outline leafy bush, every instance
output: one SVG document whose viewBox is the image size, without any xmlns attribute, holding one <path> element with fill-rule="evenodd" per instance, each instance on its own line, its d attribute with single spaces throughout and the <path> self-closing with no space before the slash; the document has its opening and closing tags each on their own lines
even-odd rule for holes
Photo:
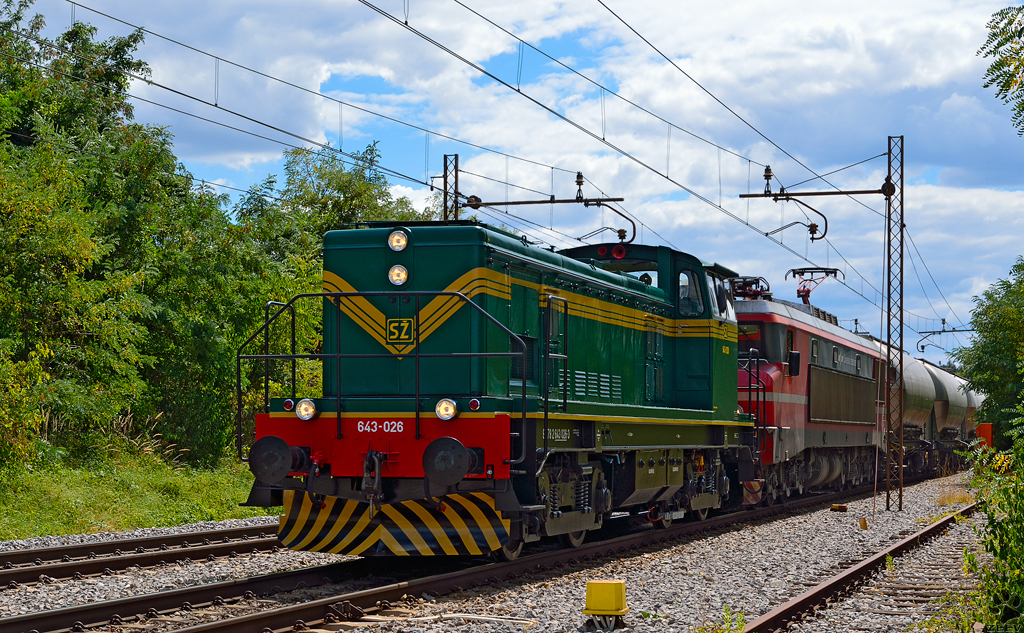
<svg viewBox="0 0 1024 633">
<path fill-rule="evenodd" d="M 987 518 L 982 540 L 985 550 L 993 556 L 992 564 L 981 566 L 979 570 L 985 592 L 985 605 L 990 616 L 996 623 L 1008 625 L 1011 630 L 1024 630 L 1024 528 L 1024 483 L 1019 475 L 1019 466 L 1024 463 L 1024 405 L 1018 405 L 1016 411 L 1019 417 L 1015 419 L 1009 435 L 1013 441 L 1012 450 L 999 453 L 989 448 L 975 449 L 974 483 L 984 499 Z"/>
</svg>

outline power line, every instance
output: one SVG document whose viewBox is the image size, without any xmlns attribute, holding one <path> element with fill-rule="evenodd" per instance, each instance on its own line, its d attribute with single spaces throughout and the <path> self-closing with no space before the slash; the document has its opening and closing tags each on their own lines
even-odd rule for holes
<svg viewBox="0 0 1024 633">
<path fill-rule="evenodd" d="M 459 173 L 487 180 L 499 184 L 503 184 L 544 196 L 549 196 L 551 193 L 542 192 L 513 183 L 470 172 L 460 167 L 458 171 Z"/>
<path fill-rule="evenodd" d="M 966 325 L 955 312 L 942 292 L 941 289 L 936 282 L 915 243 L 908 230 L 907 232 L 907 236 L 922 262 L 930 279 L 949 309 L 951 314 L 955 317 L 962 327 L 966 328 Z"/>
<path fill-rule="evenodd" d="M 794 184 L 789 185 L 785 188 L 789 189 L 823 177 L 837 173 L 879 158 L 887 156 L 887 153 L 883 153 L 843 167 L 839 168 L 821 175 L 822 176 L 816 176 Z"/>
<path fill-rule="evenodd" d="M 458 0 L 452 0 L 457 4 L 534 51 L 593 85 L 666 124 L 696 139 L 744 160 L 746 160 L 763 167 L 765 165 L 705 138 L 674 123 L 655 113 L 614 91 L 568 65 L 518 36 L 477 11 Z"/>
<path fill-rule="evenodd" d="M 520 95 L 557 118 L 565 122 L 626 158 L 677 186 L 699 200 L 711 206 L 769 239 L 798 258 L 812 264 L 817 264 L 780 241 L 768 235 L 756 227 L 725 208 L 656 169 L 640 159 L 538 100 L 527 93 L 515 88 L 487 70 L 418 30 L 396 18 L 367 0 L 359 0 L 359 2 L 389 20 L 459 60 L 470 67 Z M 843 281 L 841 283 L 852 291 L 880 309 L 882 308 L 873 300 Z"/>
<path fill-rule="evenodd" d="M 835 173 L 835 171 L 820 175 L 788 152 L 769 138 L 748 121 L 736 112 L 679 66 L 671 59 L 609 7 L 601 0 L 597 0 L 605 9 L 677 70 L 757 134 L 799 165 L 814 175 L 815 177 L 796 184 L 802 184 L 814 180 L 819 179 L 834 189 L 839 190 L 838 187 L 823 177 Z M 933 283 L 956 318 L 963 325 L 962 321 L 953 311 L 934 279 L 928 271 Z M 882 213 L 855 198 L 847 196 L 877 215 L 884 217 Z M 927 266 L 918 250 L 918 255 L 927 271 Z M 879 157 L 877 156 L 855 164 L 856 165 Z M 909 230 L 906 234 L 910 237 Z"/>
<path fill-rule="evenodd" d="M 112 20 L 184 48 L 262 77 L 345 106 L 351 107 L 355 109 L 410 128 L 486 152 L 534 165 L 574 175 L 576 170 L 572 170 L 529 159 L 467 141 L 445 134 L 332 97 L 230 60 L 225 59 L 198 48 L 76 2 L 67 0 L 73 7 L 77 6 Z M 549 194 L 491 178 L 498 183 L 505 184 L 543 195 Z M 635 216 L 630 214 L 638 223 L 657 235 L 658 233 Z M 148 83 L 175 92 L 175 90 L 144 78 L 140 78 Z M 205 104 L 230 112 L 229 110 L 222 108 L 216 103 L 212 104 L 202 99 L 195 99 Z M 414 181 L 430 186 L 430 182 Z M 677 129 L 692 134 L 681 128 Z M 722 148 L 731 153 L 735 153 L 730 150 Z M 485 178 L 476 174 L 469 174 Z M 140 97 L 135 98 L 146 101 Z M 465 170 L 459 170 L 466 174 Z"/>
<path fill-rule="evenodd" d="M 514 155 L 448 135 L 345 101 L 299 85 L 230 60 L 215 55 L 206 51 L 155 32 L 71 0 L 65 0 L 70 4 L 89 11 L 171 43 L 267 79 L 344 106 L 352 108 L 397 124 L 401 125 L 476 149 L 538 166 L 574 174 L 575 171 Z"/>
<path fill-rule="evenodd" d="M 208 106 L 318 147 L 331 151 L 348 158 L 356 163 L 360 163 L 405 180 L 430 187 L 427 182 L 402 173 L 356 155 L 344 152 L 327 144 L 319 142 L 233 110 L 228 109 L 195 96 L 177 90 L 133 73 L 122 71 L 125 75 L 172 93 Z M 263 139 L 297 149 L 302 147 L 264 136 L 144 98 L 118 88 L 120 92 L 126 96 L 194 118 Z M 47 66 L 0 51 L 3 55 L 45 70 L 98 87 L 110 89 L 110 86 L 97 83 L 84 78 L 71 75 Z M 109 67 L 94 58 L 69 51 L 65 51 L 54 44 L 7 27 L 8 31 L 27 39 L 61 52 L 68 53 L 81 59 Z"/>
<path fill-rule="evenodd" d="M 131 94 L 126 91 L 121 91 L 124 95 L 156 106 L 165 108 L 204 121 L 266 140 L 274 142 L 297 149 L 301 147 L 244 130 L 190 113 Z M 105 87 L 98 83 L 57 70 L 35 62 L 8 53 L 4 51 L 0 51 L 2 55 L 49 72 L 55 73 L 67 78 L 98 87 Z M 525 223 L 533 225 L 543 230 L 552 232 L 568 238 L 567 243 L 572 244 L 580 240 L 566 234 L 542 226 L 510 213 L 503 214 Z M 219 183 L 205 182 L 207 184 L 247 193 L 251 192 Z M 336 149 L 313 141 L 309 142 L 337 153 L 342 153 Z M 402 175 L 398 172 L 392 172 L 400 177 L 424 184 L 412 177 Z M 490 216 L 500 220 L 494 214 L 486 213 Z M 387 168 L 372 164 L 382 170 Z M 541 242 L 548 243 L 546 239 Z M 194 176 L 190 180 L 195 181 Z"/>
<path fill-rule="evenodd" d="M 685 71 L 622 18 L 607 6 L 603 0 L 597 0 L 605 9 L 677 70 L 728 111 L 762 138 L 799 165 L 833 188 L 839 190 L 837 186 L 831 183 L 784 149 L 769 138 L 748 121 L 721 100 Z"/>
</svg>

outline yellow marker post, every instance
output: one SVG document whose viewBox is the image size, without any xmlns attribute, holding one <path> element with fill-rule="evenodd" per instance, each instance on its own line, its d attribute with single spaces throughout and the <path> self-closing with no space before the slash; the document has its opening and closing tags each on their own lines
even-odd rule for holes
<svg viewBox="0 0 1024 633">
<path fill-rule="evenodd" d="M 598 580 L 588 581 L 586 592 L 586 604 L 583 614 L 591 616 L 597 630 L 610 631 L 623 626 L 622 618 L 629 610 L 626 601 L 625 582 L 621 580 Z"/>
</svg>

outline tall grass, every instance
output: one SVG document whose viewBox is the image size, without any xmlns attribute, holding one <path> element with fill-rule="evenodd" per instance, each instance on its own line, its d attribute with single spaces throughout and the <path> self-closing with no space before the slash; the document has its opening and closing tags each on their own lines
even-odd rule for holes
<svg viewBox="0 0 1024 633">
<path fill-rule="evenodd" d="M 112 421 L 93 436 L 99 442 L 74 452 L 52 444 L 44 438 L 62 434 L 59 421 L 49 420 L 45 432 L 33 443 L 34 455 L 29 461 L 0 468 L 0 540 L 18 539 L 38 536 L 127 530 L 142 527 L 172 526 L 191 522 L 241 518 L 277 513 L 276 509 L 244 508 L 237 505 L 246 499 L 253 480 L 247 468 L 230 457 L 224 457 L 213 468 L 196 468 L 184 465 L 183 452 L 154 432 L 156 419 L 137 424 L 129 415 Z"/>
</svg>

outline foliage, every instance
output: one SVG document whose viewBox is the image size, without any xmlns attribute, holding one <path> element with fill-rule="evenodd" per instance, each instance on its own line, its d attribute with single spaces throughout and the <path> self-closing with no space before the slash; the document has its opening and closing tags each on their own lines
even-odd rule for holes
<svg viewBox="0 0 1024 633">
<path fill-rule="evenodd" d="M 947 592 L 947 594 L 933 600 L 932 604 L 937 605 L 938 609 L 923 621 L 912 625 L 910 631 L 918 631 L 922 633 L 973 633 L 973 626 L 978 620 L 983 609 L 983 598 L 979 592 Z"/>
<path fill-rule="evenodd" d="M 1019 465 L 1024 463 L 1024 404 L 1018 404 L 1016 410 L 1018 417 L 1012 421 L 1013 427 L 1009 435 L 1013 441 L 1011 451 L 999 452 L 987 447 L 977 447 L 974 452 L 974 483 L 985 500 L 986 523 L 982 540 L 984 548 L 993 558 L 992 563 L 979 569 L 985 594 L 985 607 L 996 623 L 1009 625 L 1014 631 L 1024 627 L 1024 531 L 1020 530 L 1024 522 L 1024 484 L 1019 475 Z"/>
<path fill-rule="evenodd" d="M 282 205 L 300 217 L 304 230 L 317 236 L 358 221 L 392 220 L 409 221 L 424 219 L 406 198 L 394 199 L 387 185 L 386 177 L 379 167 L 380 153 L 374 142 L 363 152 L 355 154 L 351 166 L 346 167 L 340 154 L 329 149 L 315 151 L 303 148 L 286 151 L 285 171 L 287 176 L 285 189 L 282 193 Z"/>
<path fill-rule="evenodd" d="M 972 312 L 971 327 L 977 332 L 970 346 L 956 349 L 954 356 L 961 365 L 969 388 L 984 393 L 987 397 L 976 412 L 976 421 L 994 423 L 996 448 L 1007 449 L 1009 444 L 1005 431 L 1010 420 L 1015 417 L 1014 409 L 1024 388 L 1024 374 L 1019 371 L 1020 362 L 1024 362 L 1024 257 L 1019 257 L 1011 269 L 1008 278 L 998 280 L 979 297 L 975 297 L 976 306 Z"/>
<path fill-rule="evenodd" d="M 1012 108 L 1012 120 L 1020 135 L 1024 135 L 1024 6 L 1013 6 L 1001 10 L 995 13 L 987 24 L 989 34 L 983 46 L 979 49 L 978 54 L 993 59 L 984 76 L 984 88 L 995 86 L 997 97 Z"/>
<path fill-rule="evenodd" d="M 347 166 L 332 149 L 288 151 L 283 189 L 271 177 L 231 207 L 228 198 L 196 185 L 175 156 L 169 130 L 135 122 L 126 90 L 133 79 L 149 77 L 148 65 L 133 57 L 144 36 L 139 32 L 98 42 L 94 27 L 78 22 L 52 41 L 43 38 L 44 18 L 27 16 L 30 0 L 5 0 L 0 15 L 0 179 L 0 459 L 30 461 L 38 441 L 67 449 L 71 458 L 103 457 L 113 435 L 162 437 L 161 446 L 176 445 L 191 463 L 215 465 L 232 441 L 235 422 L 235 352 L 263 320 L 263 302 L 320 290 L 322 232 L 362 220 L 423 219 L 406 198 L 395 199 L 380 168 L 380 154 L 373 143 Z M 315 351 L 319 343 L 317 308 L 311 302 L 298 313 L 299 351 Z M 243 401 L 251 411 L 262 392 L 254 368 L 243 376 Z M 299 381 L 315 385 L 319 375 L 314 363 L 299 367 Z M 276 345 L 284 345 L 284 327 L 271 333 Z M 291 377 L 273 375 L 276 390 Z"/>
<path fill-rule="evenodd" d="M 695 629 L 695 633 L 741 633 L 745 630 L 746 624 L 746 615 L 741 611 L 734 612 L 727 604 L 723 611 L 723 619 L 720 624 L 710 625 L 702 625 Z"/>
</svg>

